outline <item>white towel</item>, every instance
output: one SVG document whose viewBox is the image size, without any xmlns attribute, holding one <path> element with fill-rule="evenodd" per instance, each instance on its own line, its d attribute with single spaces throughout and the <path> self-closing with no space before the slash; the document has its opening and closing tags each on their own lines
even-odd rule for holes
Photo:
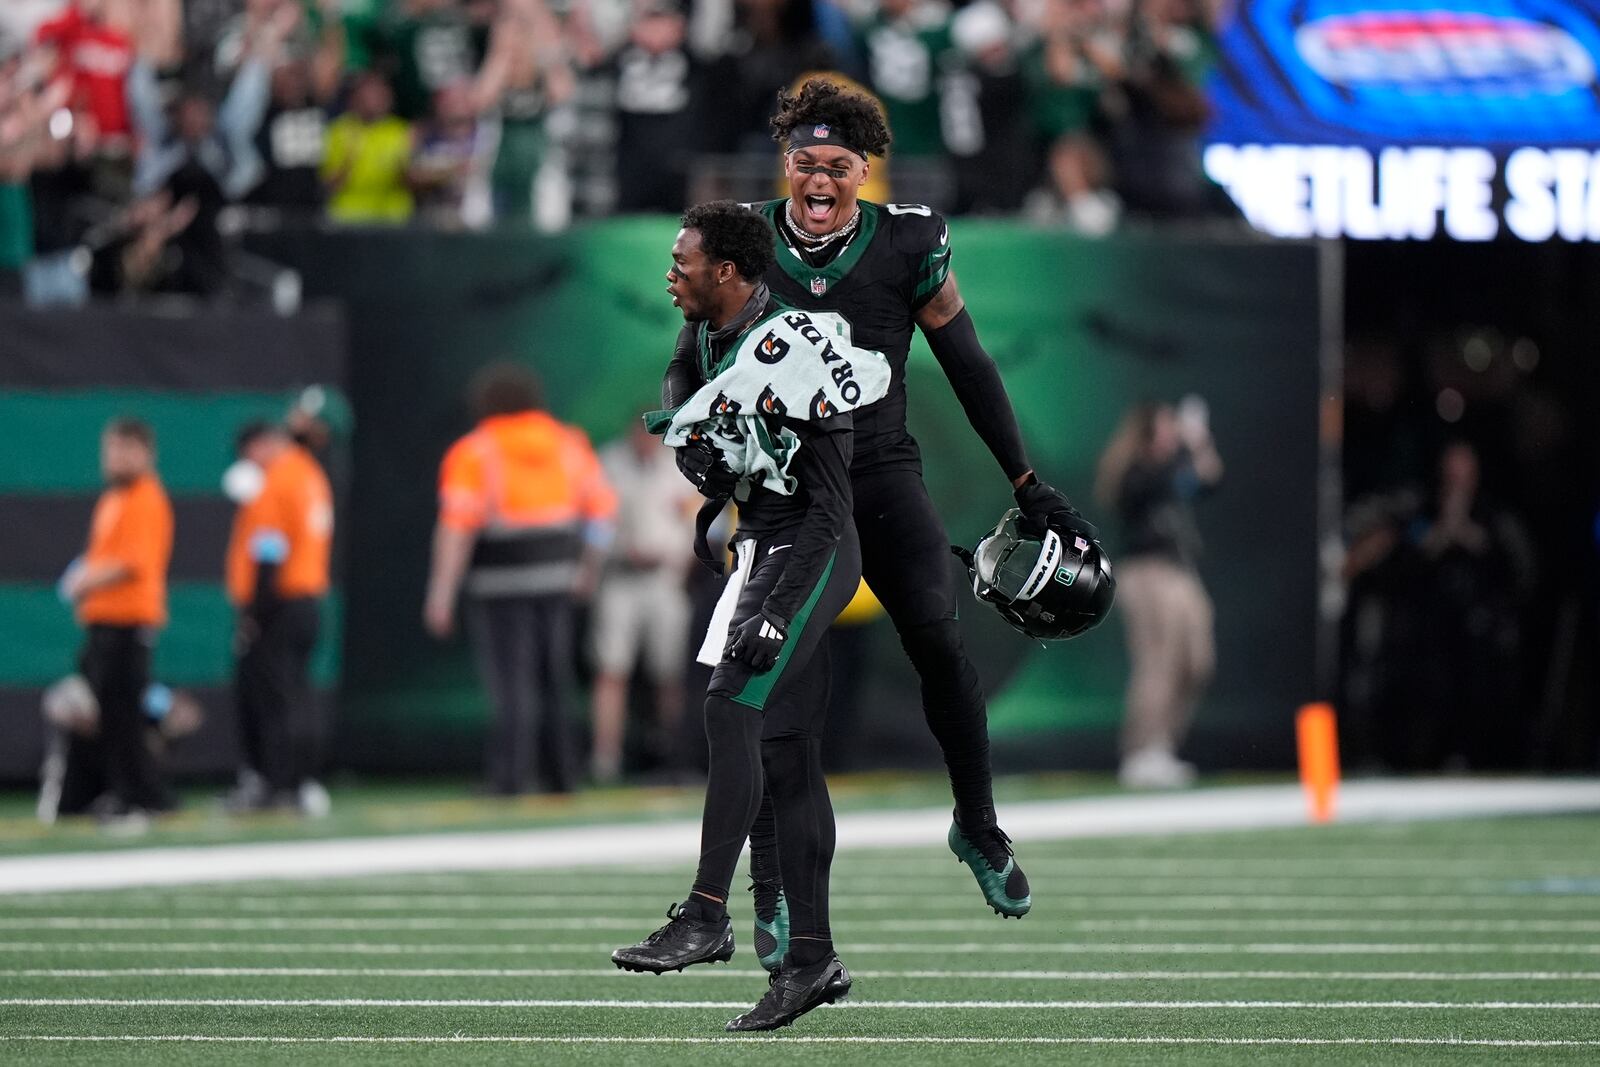
<svg viewBox="0 0 1600 1067">
<path fill-rule="evenodd" d="M 697 655 L 697 662 L 715 668 L 721 661 L 729 639 L 729 634 L 737 604 L 754 562 L 754 554 L 757 543 L 753 538 L 736 541 L 734 546 L 735 556 L 734 568 L 715 607 L 707 632 Z"/>
<path fill-rule="evenodd" d="M 730 468 L 749 485 L 758 484 L 786 496 L 797 489 L 788 469 L 800 441 L 790 429 L 769 425 L 767 417 L 784 415 L 806 421 L 817 421 L 873 403 L 887 395 L 892 376 L 888 360 L 879 352 L 854 346 L 849 323 L 837 313 L 783 309 L 751 325 L 719 371 L 675 412 L 652 415 L 670 418 L 664 438 L 667 445 L 680 448 L 693 433 L 709 439 L 722 453 Z"/>
</svg>

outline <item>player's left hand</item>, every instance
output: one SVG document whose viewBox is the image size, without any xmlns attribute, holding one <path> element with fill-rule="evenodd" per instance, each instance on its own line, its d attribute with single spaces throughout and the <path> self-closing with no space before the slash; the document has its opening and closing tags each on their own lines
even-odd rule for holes
<svg viewBox="0 0 1600 1067">
<path fill-rule="evenodd" d="M 1041 537 L 1047 528 L 1092 541 L 1098 541 L 1098 532 L 1095 526 L 1084 518 L 1071 504 L 1063 493 L 1031 474 L 1027 481 L 1013 492 L 1022 515 L 1021 531 L 1031 536 Z"/>
<path fill-rule="evenodd" d="M 787 638 L 788 622 L 766 612 L 762 611 L 731 628 L 726 654 L 728 659 L 745 663 L 758 673 L 769 671 L 775 665 Z"/>
<path fill-rule="evenodd" d="M 731 495 L 739 480 L 716 449 L 708 441 L 698 437 L 691 437 L 689 443 L 673 451 L 680 471 L 707 499 Z"/>
</svg>

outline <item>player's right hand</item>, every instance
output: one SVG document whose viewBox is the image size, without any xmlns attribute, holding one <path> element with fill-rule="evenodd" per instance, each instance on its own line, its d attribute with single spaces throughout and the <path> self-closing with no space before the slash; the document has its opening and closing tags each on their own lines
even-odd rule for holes
<svg viewBox="0 0 1600 1067">
<path fill-rule="evenodd" d="M 685 445 L 674 450 L 679 471 L 707 498 L 725 497 L 733 494 L 738 478 L 713 445 L 702 437 L 694 436 Z"/>
<path fill-rule="evenodd" d="M 1022 515 L 1021 530 L 1032 536 L 1042 536 L 1047 528 L 1093 541 L 1098 541 L 1098 530 L 1074 508 L 1063 493 L 1031 474 L 1026 482 L 1015 489 L 1014 495 Z"/>
</svg>

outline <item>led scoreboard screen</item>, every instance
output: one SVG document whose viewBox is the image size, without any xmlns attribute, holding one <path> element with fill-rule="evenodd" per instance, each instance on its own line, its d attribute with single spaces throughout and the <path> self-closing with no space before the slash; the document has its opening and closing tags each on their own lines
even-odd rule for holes
<svg viewBox="0 0 1600 1067">
<path fill-rule="evenodd" d="M 1204 169 L 1232 198 L 1252 225 L 1275 236 L 1484 241 L 1506 236 L 1527 241 L 1600 241 L 1600 0 L 1240 0 L 1219 34 L 1220 57 L 1209 87 L 1214 110 L 1203 153 Z"/>
</svg>

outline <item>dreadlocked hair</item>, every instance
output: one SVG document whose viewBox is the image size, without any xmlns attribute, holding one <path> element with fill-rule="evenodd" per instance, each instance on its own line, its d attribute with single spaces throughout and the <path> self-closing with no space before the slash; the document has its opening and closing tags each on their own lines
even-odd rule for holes
<svg viewBox="0 0 1600 1067">
<path fill-rule="evenodd" d="M 846 89 L 822 77 L 813 77 L 806 81 L 794 95 L 780 89 L 778 95 L 778 110 L 770 122 L 773 139 L 781 144 L 788 141 L 795 128 L 824 123 L 835 131 L 839 142 L 875 156 L 883 156 L 893 139 L 879 104 L 867 94 Z"/>
</svg>

